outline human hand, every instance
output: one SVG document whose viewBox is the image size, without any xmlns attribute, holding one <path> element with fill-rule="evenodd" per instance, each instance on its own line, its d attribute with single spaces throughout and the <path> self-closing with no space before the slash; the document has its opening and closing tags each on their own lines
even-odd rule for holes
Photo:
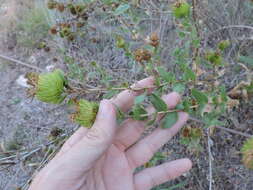
<svg viewBox="0 0 253 190">
<path fill-rule="evenodd" d="M 164 129 L 158 128 L 152 133 L 144 138 L 140 139 L 145 127 L 145 121 L 135 121 L 129 118 L 118 127 L 116 123 L 116 113 L 114 105 L 117 105 L 121 110 L 125 112 L 129 110 L 133 104 L 135 96 L 139 95 L 142 92 L 134 92 L 126 89 L 111 100 L 104 100 L 101 102 L 95 123 L 91 129 L 81 128 L 78 130 L 68 139 L 59 152 L 38 174 L 30 186 L 29 190 L 119 190 L 147 190 L 153 187 L 175 178 L 186 172 L 191 168 L 192 164 L 189 159 L 181 159 L 170 162 L 154 167 L 145 169 L 137 173 L 134 173 L 135 169 L 149 161 L 157 150 L 175 135 L 185 123 L 188 117 L 187 113 L 179 112 L 179 119 L 175 125 L 169 129 Z M 180 100 L 180 96 L 176 93 L 171 93 L 162 97 L 167 104 L 169 108 L 173 108 Z M 134 87 L 143 88 L 152 86 L 154 82 L 154 78 L 147 78 L 137 83 Z M 154 110 L 151 106 L 147 111 L 150 113 Z"/>
</svg>

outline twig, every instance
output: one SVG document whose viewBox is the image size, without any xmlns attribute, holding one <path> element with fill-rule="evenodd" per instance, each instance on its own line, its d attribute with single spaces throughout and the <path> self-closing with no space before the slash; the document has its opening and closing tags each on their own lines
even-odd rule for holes
<svg viewBox="0 0 253 190">
<path fill-rule="evenodd" d="M 209 190 L 212 190 L 212 180 L 213 182 L 212 175 L 212 162 L 213 158 L 211 150 L 211 145 L 212 147 L 211 142 L 212 142 L 209 134 L 209 129 L 207 130 L 208 140 L 208 150 L 209 164 Z"/>
<path fill-rule="evenodd" d="M 37 174 L 36 172 L 42 168 L 47 162 L 53 159 L 53 158 L 61 147 L 64 142 L 65 144 L 66 139 L 64 139 L 58 146 L 52 153 L 48 154 L 48 151 L 45 156 L 40 163 L 39 167 L 37 168 L 36 168 L 35 172 L 33 172 L 32 176 L 22 185 L 22 189 L 25 190 L 27 190 L 29 187 L 29 185 L 36 175 Z"/>
<path fill-rule="evenodd" d="M 0 58 L 7 60 L 20 65 L 33 69 L 34 69 L 41 72 L 44 71 L 44 70 L 36 66 L 31 65 L 20 61 L 4 55 L 0 54 Z"/>
<path fill-rule="evenodd" d="M 198 1 L 196 0 L 192 0 L 193 12 L 194 27 L 195 27 L 197 34 L 198 39 L 201 39 L 200 28 L 199 29 L 198 18 L 197 7 Z M 197 48 L 194 48 L 193 61 L 197 61 L 196 60 L 199 55 L 199 47 L 195 47 Z"/>
<path fill-rule="evenodd" d="M 0 159 L 0 162 L 3 161 L 17 157 L 17 155 L 13 155 L 11 156 L 5 157 Z M 19 153 L 23 155 L 27 153 L 28 152 L 22 152 L 24 153 Z"/>
<path fill-rule="evenodd" d="M 22 156 L 20 160 L 21 161 L 26 159 L 33 154 L 39 151 L 45 147 L 49 146 L 53 144 L 59 140 L 60 138 L 68 136 L 68 134 L 61 134 L 63 135 L 59 136 L 60 137 L 56 139 L 52 141 L 51 141 L 44 145 L 40 145 L 40 146 L 30 151 L 21 152 L 20 155 Z M 11 156 L 10 156 L 3 158 L 0 159 L 0 165 L 2 160 L 3 161 L 15 158 L 17 157 L 17 155 L 13 155 Z"/>
<path fill-rule="evenodd" d="M 247 137 L 248 138 L 249 138 L 253 137 L 253 135 L 252 135 L 245 133 L 241 132 L 231 129 L 226 128 L 221 126 L 215 126 L 216 128 L 224 130 L 229 132 L 232 133 Z"/>
<path fill-rule="evenodd" d="M 24 66 L 35 70 L 41 72 L 45 72 L 45 70 L 36 66 L 31 65 L 18 60 L 4 55 L 0 54 L 0 58 L 7 60 L 13 63 L 17 63 L 16 64 Z M 71 79 L 68 80 L 70 81 L 81 86 L 83 86 L 84 84 L 80 83 L 81 82 Z M 92 89 L 96 87 L 90 86 L 92 85 L 85 84 L 85 85 L 86 86 Z"/>
<path fill-rule="evenodd" d="M 244 29 L 248 29 L 253 30 L 253 27 L 252 26 L 242 25 L 228 25 L 230 26 L 225 26 L 218 29 L 212 32 L 208 37 L 208 38 L 216 33 L 222 31 L 220 30 L 229 29 L 235 28 Z"/>
<path fill-rule="evenodd" d="M 164 114 L 176 112 L 183 112 L 183 110 L 179 109 L 174 109 L 172 110 L 162 111 L 155 113 L 156 112 L 146 114 L 142 114 L 139 116 L 144 117 L 148 117 L 153 115 L 154 114 L 160 114 L 158 115 L 163 114 Z M 194 105 L 196 106 L 191 106 L 190 109 L 192 109 L 198 107 L 198 105 Z"/>
<path fill-rule="evenodd" d="M 7 165 L 15 165 L 17 163 L 12 161 L 6 161 L 8 162 L 4 162 L 0 163 L 0 166 Z"/>
<path fill-rule="evenodd" d="M 251 135 L 247 133 L 240 132 L 235 130 L 226 128 L 221 126 L 212 126 L 214 127 L 222 130 L 227 131 L 231 133 L 243 136 L 249 138 L 253 137 L 253 135 Z M 196 122 L 203 124 L 204 124 L 206 123 L 196 118 L 192 117 L 189 118 L 189 119 Z"/>
</svg>

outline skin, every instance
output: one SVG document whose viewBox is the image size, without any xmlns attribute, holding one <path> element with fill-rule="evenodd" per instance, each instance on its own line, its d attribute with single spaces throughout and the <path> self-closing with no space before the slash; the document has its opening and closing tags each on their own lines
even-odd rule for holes
<svg viewBox="0 0 253 190">
<path fill-rule="evenodd" d="M 129 118 L 119 126 L 116 123 L 116 112 L 115 105 L 126 112 L 132 107 L 135 97 L 141 94 L 141 91 L 137 92 L 135 91 L 125 90 L 112 99 L 101 101 L 99 111 L 95 123 L 91 129 L 81 128 L 74 133 L 66 142 L 56 156 L 37 174 L 30 187 L 29 190 L 119 190 L 148 190 L 153 187 L 175 178 L 190 170 L 192 164 L 190 160 L 186 158 L 173 161 L 154 167 L 148 168 L 136 173 L 134 172 L 136 168 L 144 164 L 150 160 L 156 151 L 176 134 L 186 122 L 188 118 L 187 113 L 179 112 L 179 119 L 175 125 L 169 129 L 156 128 L 150 135 L 141 138 L 145 125 L 145 121 L 135 121 Z M 180 96 L 176 93 L 171 93 L 162 97 L 167 104 L 169 108 L 175 107 L 180 100 Z M 154 79 L 151 77 L 138 82 L 132 87 L 141 88 L 153 86 Z M 154 112 L 154 108 L 150 107 L 146 109 L 150 113 Z"/>
</svg>

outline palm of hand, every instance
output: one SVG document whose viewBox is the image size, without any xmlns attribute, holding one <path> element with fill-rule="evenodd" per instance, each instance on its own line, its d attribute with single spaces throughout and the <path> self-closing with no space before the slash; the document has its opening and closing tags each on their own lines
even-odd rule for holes
<svg viewBox="0 0 253 190">
<path fill-rule="evenodd" d="M 36 177 L 29 190 L 53 190 L 57 189 L 64 190 L 148 190 L 155 186 L 177 177 L 191 168 L 191 162 L 187 159 L 180 159 L 151 168 L 145 169 L 135 174 L 134 170 L 138 167 L 144 164 L 151 159 L 153 155 L 156 151 L 179 131 L 187 119 L 187 114 L 183 113 L 179 113 L 179 120 L 171 129 L 163 129 L 157 128 L 149 135 L 142 139 L 141 138 L 146 123 L 142 121 L 136 121 L 129 119 L 124 122 L 118 127 L 116 125 L 116 114 L 113 105 L 108 101 L 103 101 L 100 105 L 100 109 L 95 123 L 91 129 L 81 128 L 65 143 L 61 150 L 56 156 Z M 129 110 L 136 94 L 130 91 L 124 91 L 111 101 L 124 111 Z M 181 98 L 175 92 L 163 97 L 169 108 L 174 108 Z M 138 82 L 139 87 L 150 86 L 153 82 L 151 78 Z M 154 108 L 150 107 L 147 111 L 152 112 Z"/>
<path fill-rule="evenodd" d="M 97 189 L 102 190 L 121 189 L 134 190 L 133 173 L 133 172 L 130 165 L 128 161 L 125 153 L 114 145 L 112 145 L 104 156 L 97 161 L 95 165 L 91 170 L 87 172 L 86 182 L 81 189 L 84 190 L 95 190 Z"/>
</svg>

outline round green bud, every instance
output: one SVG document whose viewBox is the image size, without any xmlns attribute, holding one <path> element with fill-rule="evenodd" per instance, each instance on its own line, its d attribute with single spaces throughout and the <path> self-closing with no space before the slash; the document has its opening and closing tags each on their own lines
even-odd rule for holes
<svg viewBox="0 0 253 190">
<path fill-rule="evenodd" d="M 39 42 L 38 45 L 38 49 L 43 49 L 47 46 L 46 42 Z"/>
<path fill-rule="evenodd" d="M 230 41 L 228 40 L 224 40 L 222 41 L 218 44 L 218 48 L 222 51 L 223 51 L 230 46 Z"/>
<path fill-rule="evenodd" d="M 210 62 L 218 66 L 221 65 L 223 60 L 222 57 L 219 52 L 215 52 L 211 51 L 212 52 L 208 52 L 206 55 L 206 59 Z"/>
<path fill-rule="evenodd" d="M 68 36 L 72 33 L 71 32 L 70 28 L 66 27 L 62 28 L 61 32 L 64 37 L 67 36 Z"/>
<path fill-rule="evenodd" d="M 59 104 L 60 103 L 65 99 L 66 95 L 63 95 L 64 91 L 64 88 L 66 84 L 66 80 L 62 71 L 58 69 L 50 73 L 42 74 L 39 75 L 37 87 L 36 91 L 36 95 L 37 99 L 43 102 L 55 104 Z"/>
<path fill-rule="evenodd" d="M 173 8 L 173 13 L 176 18 L 183 18 L 188 17 L 190 13 L 191 7 L 186 1 L 181 2 L 180 0 L 179 2 L 177 2 L 174 4 L 172 10 Z"/>
<path fill-rule="evenodd" d="M 99 107 L 98 103 L 94 102 L 90 102 L 86 100 L 83 99 L 78 102 L 77 103 L 77 111 L 74 115 L 73 113 L 73 121 L 87 128 L 91 128 L 96 118 L 96 117 Z"/>
<path fill-rule="evenodd" d="M 253 169 L 253 138 L 251 138 L 247 140 L 244 144 L 241 150 L 242 154 L 243 158 L 242 156 L 242 161 L 245 166 L 250 169 Z"/>
<path fill-rule="evenodd" d="M 119 48 L 124 48 L 125 46 L 125 40 L 121 37 L 117 37 L 116 46 Z"/>
<path fill-rule="evenodd" d="M 75 9 L 78 14 L 82 13 L 82 11 L 87 7 L 84 5 L 77 5 L 76 4 Z"/>
<path fill-rule="evenodd" d="M 66 6 L 68 7 L 70 12 L 72 15 L 76 15 L 77 13 L 75 6 L 71 3 Z"/>
</svg>

